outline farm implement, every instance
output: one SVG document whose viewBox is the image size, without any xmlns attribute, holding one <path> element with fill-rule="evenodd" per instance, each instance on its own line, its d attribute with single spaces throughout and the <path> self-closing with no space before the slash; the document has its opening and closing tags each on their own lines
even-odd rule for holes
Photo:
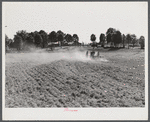
<svg viewBox="0 0 150 122">
<path fill-rule="evenodd" d="M 93 59 L 101 58 L 100 53 L 99 55 L 99 51 L 87 51 L 86 54 L 87 59 L 89 57 Z"/>
</svg>

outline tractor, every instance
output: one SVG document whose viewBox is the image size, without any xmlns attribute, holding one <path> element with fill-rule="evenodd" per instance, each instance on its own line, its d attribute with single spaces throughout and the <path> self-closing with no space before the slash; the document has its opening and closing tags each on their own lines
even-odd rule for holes
<svg viewBox="0 0 150 122">
<path fill-rule="evenodd" d="M 102 57 L 99 55 L 99 50 L 98 52 L 92 51 L 87 51 L 86 54 L 87 59 L 90 55 L 90 58 L 94 59 Z"/>
</svg>

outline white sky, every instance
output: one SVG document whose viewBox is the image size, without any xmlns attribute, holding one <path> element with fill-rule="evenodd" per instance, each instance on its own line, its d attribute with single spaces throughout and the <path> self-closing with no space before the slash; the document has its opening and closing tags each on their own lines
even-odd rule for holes
<svg viewBox="0 0 150 122">
<path fill-rule="evenodd" d="M 145 36 L 145 39 L 148 39 L 148 2 L 2 2 L 3 12 L 3 30 L 5 27 L 5 33 L 7 34 L 9 38 L 13 38 L 15 33 L 19 30 L 26 30 L 27 32 L 44 30 L 47 32 L 62 30 L 65 33 L 78 34 L 80 42 L 89 43 L 91 34 L 95 34 L 97 38 L 96 41 L 99 42 L 100 33 L 106 33 L 107 29 L 111 27 L 115 28 L 121 31 L 121 33 L 128 34 L 126 33 L 136 34 L 138 38 L 142 35 Z"/>
</svg>

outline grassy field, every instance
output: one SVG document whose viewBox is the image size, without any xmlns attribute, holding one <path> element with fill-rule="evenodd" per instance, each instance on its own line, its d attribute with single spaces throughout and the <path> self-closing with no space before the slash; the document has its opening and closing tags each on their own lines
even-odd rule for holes
<svg viewBox="0 0 150 122">
<path fill-rule="evenodd" d="M 56 48 L 53 52 L 49 51 L 40 50 L 30 53 L 10 53 L 6 54 L 5 73 L 6 78 L 5 83 L 5 105 L 7 108 L 28 107 L 144 107 L 145 105 L 145 65 L 144 60 L 145 58 L 145 54 L 143 50 L 137 48 L 133 49 L 114 49 L 106 48 L 108 49 L 99 48 L 94 50 L 101 52 L 100 53 L 101 58 L 95 59 L 95 60 L 85 57 L 86 50 L 93 50 L 89 47 L 79 47 L 78 49 L 70 48 L 61 48 L 63 49 Z"/>
</svg>

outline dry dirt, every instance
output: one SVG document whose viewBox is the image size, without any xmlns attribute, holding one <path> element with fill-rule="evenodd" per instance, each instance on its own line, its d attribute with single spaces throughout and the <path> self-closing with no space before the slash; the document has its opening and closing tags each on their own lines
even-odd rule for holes
<svg viewBox="0 0 150 122">
<path fill-rule="evenodd" d="M 49 52 L 40 51 L 29 53 L 10 53 L 6 54 L 5 73 L 5 105 L 7 108 L 28 107 L 145 107 L 145 73 L 144 69 L 145 65 L 144 60 L 145 51 L 138 49 L 127 49 L 113 50 L 113 51 L 106 49 L 100 50 L 100 54 L 102 58 L 93 60 L 85 57 L 85 52 L 90 49 L 81 47 L 80 50 L 66 50 L 66 52 L 61 52 L 66 49 L 62 49 L 53 52 L 55 53 Z"/>
</svg>

